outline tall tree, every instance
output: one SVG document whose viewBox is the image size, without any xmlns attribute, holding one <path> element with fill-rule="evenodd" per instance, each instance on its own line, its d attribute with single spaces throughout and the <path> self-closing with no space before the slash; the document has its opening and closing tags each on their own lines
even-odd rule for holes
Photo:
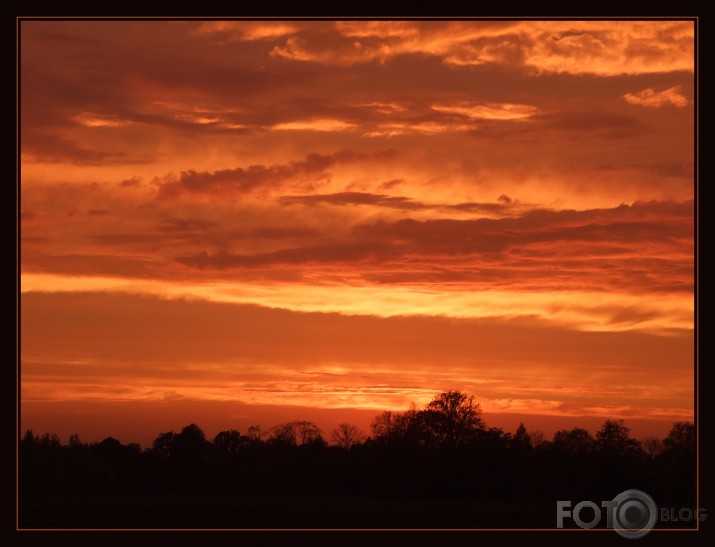
<svg viewBox="0 0 715 547">
<path fill-rule="evenodd" d="M 638 442 L 630 436 L 630 430 L 622 420 L 606 420 L 599 431 L 596 434 L 596 447 L 602 454 L 614 456 L 618 456 L 633 455 L 640 451 L 640 446 Z"/>
<path fill-rule="evenodd" d="M 531 448 L 531 436 L 522 422 L 521 421 L 517 429 L 513 438 L 512 444 L 516 447 L 522 449 Z"/>
<path fill-rule="evenodd" d="M 450 390 L 435 397 L 419 415 L 420 421 L 428 434 L 429 440 L 438 446 L 459 447 L 474 439 L 477 433 L 484 430 L 484 423 L 481 417 L 481 410 L 473 395 L 468 395 L 457 390 Z"/>
<path fill-rule="evenodd" d="M 679 421 L 674 423 L 668 435 L 663 442 L 663 448 L 668 452 L 681 454 L 687 456 L 694 456 L 696 448 L 696 435 L 694 423 L 689 422 L 683 422 Z"/>
<path fill-rule="evenodd" d="M 208 447 L 208 442 L 202 429 L 197 425 L 192 423 L 182 429 L 180 433 L 173 439 L 172 454 L 180 463 L 186 466 L 192 466 L 201 464 L 205 457 Z"/>
</svg>

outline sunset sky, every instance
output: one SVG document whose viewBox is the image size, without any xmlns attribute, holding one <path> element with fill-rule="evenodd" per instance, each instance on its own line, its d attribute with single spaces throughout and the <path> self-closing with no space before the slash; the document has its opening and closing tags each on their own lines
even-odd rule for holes
<svg viewBox="0 0 715 547">
<path fill-rule="evenodd" d="M 20 79 L 21 427 L 94 441 L 109 436 L 146 445 L 158 434 L 196 421 L 211 437 L 221 430 L 311 418 L 327 432 L 339 421 L 355 422 L 367 431 L 370 419 L 382 409 L 404 410 L 450 388 L 475 394 L 488 425 L 513 430 L 519 420 L 550 435 L 557 428 L 583 425 L 593 432 L 605 418 L 624 418 L 635 434 L 665 436 L 673 421 L 694 418 L 694 21 L 207 21 L 38 21 L 19 23 Z"/>
</svg>

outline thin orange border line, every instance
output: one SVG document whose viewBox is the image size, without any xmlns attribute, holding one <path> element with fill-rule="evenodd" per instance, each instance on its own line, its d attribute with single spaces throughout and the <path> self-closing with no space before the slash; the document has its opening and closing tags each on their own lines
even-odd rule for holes
<svg viewBox="0 0 715 547">
<path fill-rule="evenodd" d="M 20 62 L 20 23 L 24 20 L 71 20 L 86 19 L 110 21 L 149 20 L 245 20 L 266 21 L 296 19 L 315 21 L 360 20 L 415 21 L 435 19 L 462 21 L 489 21 L 512 20 L 539 21 L 561 20 L 574 21 L 599 21 L 603 20 L 626 21 L 692 21 L 694 25 L 694 48 L 695 110 L 694 114 L 695 128 L 694 200 L 695 212 L 694 270 L 695 286 L 694 296 L 695 308 L 694 342 L 695 346 L 695 413 L 694 417 L 696 428 L 696 506 L 700 508 L 700 461 L 699 452 L 700 442 L 698 413 L 700 404 L 699 390 L 699 307 L 697 302 L 699 291 L 698 258 L 699 226 L 697 221 L 699 217 L 699 126 L 698 122 L 699 106 L 699 16 L 681 16 L 549 16 L 545 17 L 533 16 L 462 17 L 456 16 L 357 16 L 353 17 L 311 16 L 117 16 L 16 16 L 16 137 L 20 134 Z M 498 532 L 614 532 L 609 528 L 438 528 L 184 528 L 19 528 L 19 485 L 20 385 L 19 323 L 20 293 L 18 289 L 16 296 L 16 505 L 16 531 L 27 532 L 98 532 L 163 532 L 168 531 L 191 532 L 249 532 L 256 531 L 279 532 L 309 532 L 313 531 L 346 532 L 403 532 L 407 531 L 426 532 Z M 20 289 L 20 218 L 16 215 L 16 288 Z M 16 212 L 19 213 L 20 191 L 20 141 L 16 138 Z M 696 528 L 653 528 L 648 532 L 687 532 L 700 531 L 700 521 L 696 519 Z"/>
</svg>

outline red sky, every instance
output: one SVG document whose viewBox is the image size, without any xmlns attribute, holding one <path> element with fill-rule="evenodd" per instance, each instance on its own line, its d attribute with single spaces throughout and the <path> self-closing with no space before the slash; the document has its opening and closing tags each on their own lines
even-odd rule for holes
<svg viewBox="0 0 715 547">
<path fill-rule="evenodd" d="M 664 436 L 674 420 L 693 419 L 694 29 L 693 21 L 25 21 L 20 22 L 21 162 L 21 427 L 96 441 L 108 435 L 147 444 L 159 433 L 195 421 L 211 435 L 223 429 L 311 418 L 327 431 L 339 421 L 354 421 L 365 429 L 377 411 L 425 404 L 438 392 L 457 388 L 476 394 L 487 424 L 513 430 L 518 421 L 549 434 L 563 426 L 585 425 L 594 431 L 605 418 L 623 418 L 636 434 Z"/>
</svg>

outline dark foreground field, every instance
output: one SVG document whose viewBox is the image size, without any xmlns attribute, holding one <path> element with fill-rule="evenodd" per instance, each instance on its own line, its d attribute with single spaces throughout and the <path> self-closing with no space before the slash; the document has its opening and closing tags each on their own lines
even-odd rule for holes
<svg viewBox="0 0 715 547">
<path fill-rule="evenodd" d="M 366 499 L 302 497 L 221 497 L 181 495 L 175 496 L 156 495 L 139 497 L 126 496 L 74 499 L 63 497 L 47 498 L 24 503 L 20 508 L 20 528 L 299 528 L 408 528 L 412 529 L 445 528 L 506 528 L 519 527 L 550 528 L 555 526 L 555 503 L 491 503 L 449 500 Z"/>
<path fill-rule="evenodd" d="M 556 526 L 556 502 L 490 502 L 414 499 L 367 499 L 304 497 L 221 497 L 178 495 L 174 496 L 158 495 L 140 497 L 124 495 L 115 497 L 74 499 L 63 497 L 47 498 L 24 503 L 20 508 L 20 528 L 61 529 L 351 529 L 552 529 Z M 658 523 L 657 528 L 693 528 L 696 522 Z M 581 517 L 589 521 L 594 516 L 585 509 Z M 574 529 L 574 522 L 567 519 L 563 526 Z M 606 522 L 601 522 L 598 527 L 603 528 Z"/>
</svg>

